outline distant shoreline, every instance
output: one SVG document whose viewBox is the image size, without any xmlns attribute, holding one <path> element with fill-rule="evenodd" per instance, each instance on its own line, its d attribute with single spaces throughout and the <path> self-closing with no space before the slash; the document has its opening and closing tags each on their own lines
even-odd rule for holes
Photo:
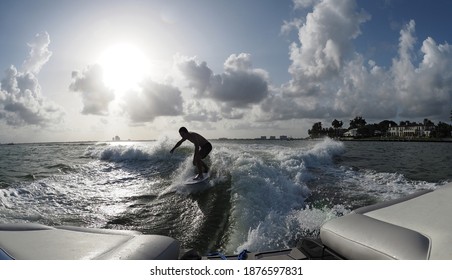
<svg viewBox="0 0 452 280">
<path fill-rule="evenodd" d="M 337 141 L 346 142 L 415 142 L 438 143 L 452 143 L 452 138 L 432 138 L 428 139 L 416 138 L 411 139 L 407 138 L 343 138 L 330 138 Z M 61 142 L 57 141 L 53 142 L 18 142 L 0 143 L 0 146 L 14 145 L 33 144 L 72 144 L 77 143 L 81 144 L 104 143 L 116 143 L 139 142 L 154 142 L 158 140 L 152 139 L 146 140 L 121 140 L 117 141 L 107 140 L 95 141 L 97 140 L 79 141 L 71 141 Z M 279 139 L 271 139 L 249 138 L 216 138 L 214 139 L 207 139 L 210 141 L 248 141 L 271 142 L 279 142 L 302 141 L 321 141 L 325 138 L 301 138 Z"/>
<path fill-rule="evenodd" d="M 338 138 L 337 140 L 345 142 L 350 141 L 359 141 L 364 142 L 368 141 L 379 142 L 425 142 L 444 143 L 452 143 L 452 138 L 433 138 L 429 139 L 415 138 L 409 139 L 411 138 Z"/>
</svg>

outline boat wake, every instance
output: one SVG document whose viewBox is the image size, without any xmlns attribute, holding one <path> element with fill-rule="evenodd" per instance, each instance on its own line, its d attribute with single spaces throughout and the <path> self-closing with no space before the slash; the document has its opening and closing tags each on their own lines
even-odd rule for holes
<svg viewBox="0 0 452 280">
<path fill-rule="evenodd" d="M 193 146 L 183 145 L 173 154 L 168 153 L 177 140 L 164 138 L 157 141 L 100 143 L 80 146 L 64 145 L 66 162 L 45 163 L 54 173 L 33 179 L 11 181 L 0 188 L 0 222 L 35 222 L 50 225 L 73 225 L 78 226 L 137 230 L 145 233 L 167 235 L 179 240 L 185 248 L 195 248 L 202 252 L 221 250 L 226 253 L 238 252 L 244 249 L 255 251 L 275 250 L 292 246 L 302 237 L 317 237 L 320 226 L 327 220 L 346 214 L 355 208 L 386 200 L 397 198 L 422 189 L 433 189 L 438 186 L 434 183 L 410 180 L 400 173 L 378 172 L 370 168 L 357 168 L 347 165 L 346 148 L 343 143 L 328 139 L 321 141 L 212 141 L 214 149 L 206 160 L 211 169 L 210 179 L 205 182 L 190 186 L 184 184 L 186 179 L 193 176 L 196 170 L 192 163 Z"/>
</svg>

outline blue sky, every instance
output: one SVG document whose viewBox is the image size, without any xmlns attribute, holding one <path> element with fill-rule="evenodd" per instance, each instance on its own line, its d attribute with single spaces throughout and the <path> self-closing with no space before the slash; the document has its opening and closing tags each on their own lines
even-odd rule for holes
<svg viewBox="0 0 452 280">
<path fill-rule="evenodd" d="M 179 126 L 185 126 L 210 138 L 228 137 L 253 138 L 262 135 L 286 135 L 303 138 L 315 122 L 321 121 L 327 127 L 335 119 L 342 120 L 346 126 L 356 116 L 362 116 L 369 122 L 378 122 L 385 119 L 421 121 L 425 118 L 448 122 L 452 105 L 452 53 L 449 12 L 452 8 L 452 2 L 445 0 L 243 0 L 221 1 L 196 0 L 192 1 L 53 1 L 1 1 L 0 9 L 0 142 L 107 140 L 118 134 L 122 139 L 155 139 L 165 136 L 176 137 Z"/>
</svg>

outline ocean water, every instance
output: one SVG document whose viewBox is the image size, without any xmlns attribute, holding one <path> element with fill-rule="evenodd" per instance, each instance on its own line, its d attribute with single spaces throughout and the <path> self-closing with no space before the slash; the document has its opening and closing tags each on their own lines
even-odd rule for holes
<svg viewBox="0 0 452 280">
<path fill-rule="evenodd" d="M 194 248 L 203 253 L 220 250 L 226 253 L 233 253 L 245 249 L 256 251 L 279 249 L 294 246 L 301 237 L 318 237 L 320 227 L 325 221 L 348 213 L 355 208 L 404 196 L 420 190 L 441 188 L 445 183 L 452 181 L 452 143 L 376 142 L 340 142 L 329 139 L 318 141 L 284 141 L 256 140 L 212 141 L 213 149 L 206 161 L 211 168 L 211 177 L 206 183 L 190 186 L 183 185 L 184 180 L 194 175 L 195 169 L 192 164 L 193 146 L 185 143 L 171 155 L 169 151 L 179 139 L 163 138 L 157 141 L 141 142 L 60 143 L 0 145 L 0 223 L 34 222 L 49 225 L 71 225 L 89 227 L 136 230 L 144 233 L 167 235 L 179 240 L 184 248 Z"/>
</svg>

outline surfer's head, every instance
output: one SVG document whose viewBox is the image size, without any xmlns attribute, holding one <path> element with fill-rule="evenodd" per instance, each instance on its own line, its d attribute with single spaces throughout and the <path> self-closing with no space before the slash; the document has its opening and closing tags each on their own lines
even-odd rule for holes
<svg viewBox="0 0 452 280">
<path fill-rule="evenodd" d="M 179 130 L 179 132 L 182 137 L 187 134 L 188 134 L 188 132 L 187 128 L 183 127 L 182 126 Z"/>
</svg>

